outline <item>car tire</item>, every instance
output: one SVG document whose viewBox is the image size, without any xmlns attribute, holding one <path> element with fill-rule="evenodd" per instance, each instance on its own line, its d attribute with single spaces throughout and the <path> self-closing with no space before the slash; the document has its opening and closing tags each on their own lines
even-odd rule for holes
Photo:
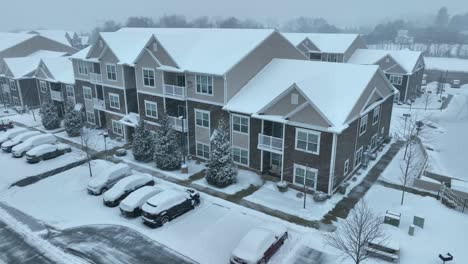
<svg viewBox="0 0 468 264">
<path fill-rule="evenodd" d="M 163 227 L 166 223 L 170 222 L 169 221 L 169 217 L 168 216 L 164 216 L 163 218 L 162 216 L 161 223 Z"/>
<path fill-rule="evenodd" d="M 108 189 L 109 188 L 105 187 L 101 189 L 100 195 L 106 192 Z"/>
</svg>

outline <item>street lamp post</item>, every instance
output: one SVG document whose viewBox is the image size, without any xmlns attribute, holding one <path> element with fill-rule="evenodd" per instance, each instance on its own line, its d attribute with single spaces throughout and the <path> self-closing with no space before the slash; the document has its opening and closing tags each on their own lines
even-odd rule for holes
<svg viewBox="0 0 468 264">
<path fill-rule="evenodd" d="M 181 142 L 183 158 L 183 164 L 186 164 L 186 159 L 185 154 L 186 156 L 185 150 L 186 146 L 185 145 L 185 131 L 184 120 L 184 116 L 179 116 L 179 118 L 181 121 L 182 133 Z"/>
<path fill-rule="evenodd" d="M 103 136 L 104 142 L 105 153 L 105 157 L 106 161 L 108 159 L 107 146 L 107 140 L 105 140 L 109 137 L 109 133 L 107 132 L 102 132 L 101 135 Z"/>
</svg>

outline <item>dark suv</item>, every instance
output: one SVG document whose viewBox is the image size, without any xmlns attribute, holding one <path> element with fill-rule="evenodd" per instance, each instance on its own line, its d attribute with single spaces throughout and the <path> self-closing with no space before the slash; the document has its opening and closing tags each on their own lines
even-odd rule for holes
<svg viewBox="0 0 468 264">
<path fill-rule="evenodd" d="M 142 218 L 145 224 L 151 227 L 159 227 L 165 224 L 175 218 L 195 208 L 200 202 L 200 195 L 196 190 L 190 189 L 186 189 L 185 191 L 174 189 L 167 189 L 150 198 L 142 207 Z"/>
</svg>

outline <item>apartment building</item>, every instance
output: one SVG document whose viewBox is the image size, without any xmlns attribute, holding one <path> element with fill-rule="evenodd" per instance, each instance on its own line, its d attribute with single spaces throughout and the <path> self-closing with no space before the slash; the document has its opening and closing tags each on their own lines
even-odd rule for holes
<svg viewBox="0 0 468 264">
<path fill-rule="evenodd" d="M 422 53 L 417 51 L 403 50 L 386 50 L 364 49 L 357 49 L 348 62 L 356 64 L 372 65 L 379 65 L 380 67 L 385 73 L 390 82 L 399 92 L 395 99 L 402 102 L 406 102 L 413 99 L 418 96 L 421 90 L 422 81 L 425 69 L 425 63 Z"/>
<path fill-rule="evenodd" d="M 323 33 L 284 33 L 284 36 L 294 45 L 300 50 L 311 60 L 317 61 L 338 62 L 347 62 L 357 49 L 366 49 L 367 47 L 361 36 L 358 34 L 345 34 Z"/>
</svg>

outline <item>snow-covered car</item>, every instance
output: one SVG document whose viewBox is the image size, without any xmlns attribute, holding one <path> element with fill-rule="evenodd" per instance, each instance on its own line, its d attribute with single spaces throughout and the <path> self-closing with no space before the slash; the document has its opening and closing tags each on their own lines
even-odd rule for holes
<svg viewBox="0 0 468 264">
<path fill-rule="evenodd" d="M 131 193 L 124 199 L 120 203 L 119 207 L 121 212 L 123 216 L 130 217 L 138 217 L 141 213 L 141 209 L 147 200 L 154 196 L 162 191 L 162 189 L 156 187 L 150 186 L 145 186 Z"/>
<path fill-rule="evenodd" d="M 240 241 L 236 248 L 234 249 L 230 258 L 230 264 L 264 264 L 268 262 L 270 258 L 274 255 L 283 244 L 288 237 L 287 229 L 283 226 L 274 224 L 269 224 L 264 226 L 251 229 Z"/>
<path fill-rule="evenodd" d="M 451 83 L 451 88 L 460 88 L 461 86 L 461 81 L 459 80 L 453 80 L 452 85 Z"/>
<path fill-rule="evenodd" d="M 136 190 L 144 186 L 153 186 L 155 183 L 152 176 L 147 174 L 142 174 L 138 175 L 131 175 L 120 180 L 110 189 L 104 193 L 103 197 L 103 201 L 106 206 L 110 207 L 114 207 L 116 206 L 131 193 Z"/>
<path fill-rule="evenodd" d="M 7 131 L 7 129 L 10 129 L 14 127 L 13 122 L 11 120 L 7 119 L 4 119 L 0 120 L 0 131 Z"/>
<path fill-rule="evenodd" d="M 7 142 L 2 143 L 1 147 L 4 152 L 11 152 L 11 151 L 13 147 L 22 143 L 29 138 L 34 137 L 32 136 L 40 135 L 41 133 L 37 131 L 30 131 L 28 132 L 22 133 L 16 136 L 10 140 L 6 141 Z"/>
<path fill-rule="evenodd" d="M 98 175 L 92 178 L 88 183 L 87 189 L 89 194 L 94 195 L 99 195 L 105 192 L 111 188 L 116 183 L 123 178 L 131 174 L 131 170 L 129 166 L 123 163 L 119 163 L 112 166 L 108 168 Z"/>
<path fill-rule="evenodd" d="M 151 227 L 158 227 L 163 225 L 175 218 L 195 208 L 200 202 L 200 196 L 198 192 L 192 189 L 186 189 L 185 191 L 174 189 L 167 189 L 150 198 L 142 207 L 142 218 L 145 224 Z"/>
<path fill-rule="evenodd" d="M 23 156 L 24 154 L 35 147 L 45 144 L 51 144 L 56 143 L 57 139 L 54 135 L 50 134 L 40 134 L 29 138 L 20 144 L 19 144 L 12 148 L 12 156 L 16 158 L 24 157 Z"/>
<path fill-rule="evenodd" d="M 1 144 L 7 141 L 12 139 L 17 136 L 28 131 L 27 129 L 23 128 L 15 128 L 17 129 L 10 130 L 4 133 L 0 134 L 0 144 Z"/>
<path fill-rule="evenodd" d="M 68 144 L 45 144 L 35 147 L 27 152 L 26 152 L 25 156 L 28 163 L 37 163 L 41 161 L 42 160 L 46 160 L 55 158 L 65 154 L 71 152 L 71 148 Z"/>
</svg>

